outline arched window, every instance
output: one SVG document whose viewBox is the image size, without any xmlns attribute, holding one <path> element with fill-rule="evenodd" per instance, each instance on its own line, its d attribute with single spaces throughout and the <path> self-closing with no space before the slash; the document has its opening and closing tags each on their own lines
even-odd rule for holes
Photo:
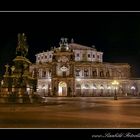
<svg viewBox="0 0 140 140">
<path fill-rule="evenodd" d="M 77 89 L 81 89 L 81 85 L 79 84 L 77 84 L 76 87 Z"/>
<path fill-rule="evenodd" d="M 90 58 L 90 54 L 88 54 L 88 58 Z"/>
<path fill-rule="evenodd" d="M 100 86 L 101 94 L 102 95 L 104 90 L 104 86 L 102 85 Z"/>
<path fill-rule="evenodd" d="M 97 76 L 97 71 L 95 69 L 93 72 L 93 76 L 97 77 L 95 76 Z"/>
<path fill-rule="evenodd" d="M 103 71 L 100 71 L 100 77 L 104 77 L 104 75 Z"/>
<path fill-rule="evenodd" d="M 89 75 L 88 70 L 89 69 L 84 69 L 84 76 L 87 77 Z"/>
<path fill-rule="evenodd" d="M 78 69 L 76 69 L 76 76 L 81 76 L 79 74 L 80 70 Z"/>
<path fill-rule="evenodd" d="M 95 84 L 93 84 L 93 89 L 97 89 L 97 88 Z"/>
<path fill-rule="evenodd" d="M 44 71 L 46 70 L 42 71 L 42 76 L 43 78 L 46 77 L 46 71 Z"/>
<path fill-rule="evenodd" d="M 88 89 L 89 89 L 89 85 L 87 84 L 85 84 L 85 88 Z"/>
<path fill-rule="evenodd" d="M 100 89 L 104 89 L 104 86 L 102 85 L 101 84 Z"/>
<path fill-rule="evenodd" d="M 110 74 L 108 70 L 106 73 L 106 77 L 110 77 Z"/>
<path fill-rule="evenodd" d="M 42 89 L 46 89 L 46 86 L 44 85 L 43 84 Z"/>
</svg>

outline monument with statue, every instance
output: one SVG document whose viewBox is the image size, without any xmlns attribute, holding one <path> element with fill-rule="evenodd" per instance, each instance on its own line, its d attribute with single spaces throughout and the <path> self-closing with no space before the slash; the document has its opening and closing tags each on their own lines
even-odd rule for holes
<svg viewBox="0 0 140 140">
<path fill-rule="evenodd" d="M 12 102 L 19 103 L 34 103 L 39 101 L 39 97 L 37 96 L 36 91 L 37 79 L 35 73 L 34 76 L 30 73 L 29 68 L 29 67 L 31 64 L 31 63 L 26 57 L 28 53 L 28 47 L 25 34 L 24 33 L 20 34 L 19 32 L 18 37 L 18 42 L 16 50 L 16 56 L 14 60 L 13 58 L 13 65 L 11 66 L 7 64 L 5 66 L 5 74 L 3 75 L 3 79 L 1 82 L 0 101 L 0 103 L 8 103 Z"/>
</svg>

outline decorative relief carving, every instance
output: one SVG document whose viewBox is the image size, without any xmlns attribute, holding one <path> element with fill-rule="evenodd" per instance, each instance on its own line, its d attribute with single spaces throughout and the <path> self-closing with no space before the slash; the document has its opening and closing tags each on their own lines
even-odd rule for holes
<svg viewBox="0 0 140 140">
<path fill-rule="evenodd" d="M 69 59 L 65 56 L 63 56 L 59 58 L 58 62 L 64 62 L 65 63 L 69 61 Z"/>
</svg>

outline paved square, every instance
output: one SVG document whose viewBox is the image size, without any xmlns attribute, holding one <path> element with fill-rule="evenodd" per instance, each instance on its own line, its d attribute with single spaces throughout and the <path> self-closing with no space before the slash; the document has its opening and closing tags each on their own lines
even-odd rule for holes
<svg viewBox="0 0 140 140">
<path fill-rule="evenodd" d="M 118 100 L 114 100 L 113 97 L 57 97 L 47 97 L 47 102 L 44 104 L 6 104 L 8 105 L 2 104 L 0 106 L 0 128 L 139 128 L 140 126 L 140 98 L 119 98 Z"/>
</svg>

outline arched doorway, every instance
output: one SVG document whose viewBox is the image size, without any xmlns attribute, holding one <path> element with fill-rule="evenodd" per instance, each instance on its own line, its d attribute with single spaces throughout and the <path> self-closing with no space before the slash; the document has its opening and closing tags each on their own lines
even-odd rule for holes
<svg viewBox="0 0 140 140">
<path fill-rule="evenodd" d="M 67 96 L 67 86 L 66 82 L 61 81 L 59 84 L 59 86 L 58 90 L 59 88 L 58 92 L 58 96 Z"/>
</svg>

